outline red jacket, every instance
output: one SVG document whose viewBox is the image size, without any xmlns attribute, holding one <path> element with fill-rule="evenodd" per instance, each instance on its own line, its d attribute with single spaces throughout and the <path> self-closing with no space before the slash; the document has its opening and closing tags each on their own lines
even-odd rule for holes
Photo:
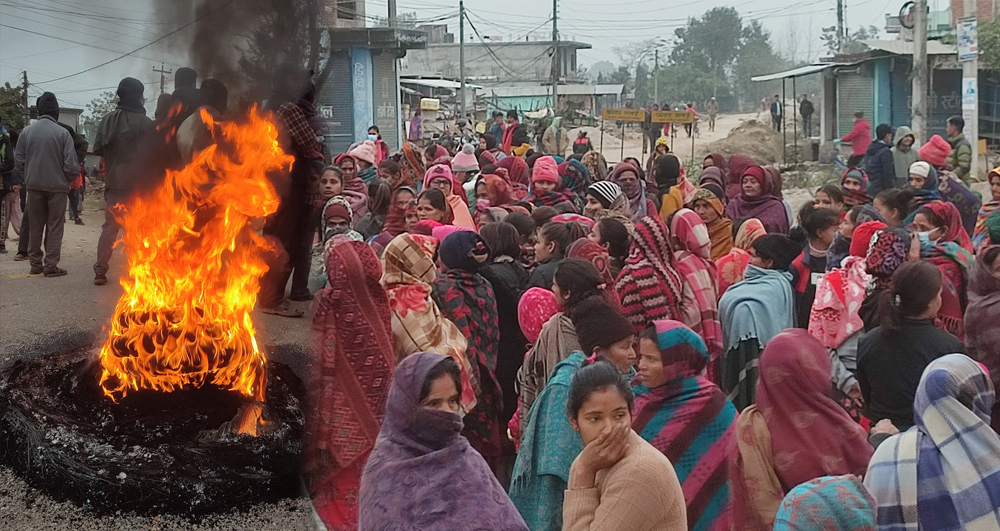
<svg viewBox="0 0 1000 531">
<path fill-rule="evenodd" d="M 854 156 L 863 156 L 867 150 L 872 141 L 871 132 L 871 125 L 867 120 L 861 119 L 855 123 L 851 131 L 841 139 L 841 143 L 851 143 Z"/>
</svg>

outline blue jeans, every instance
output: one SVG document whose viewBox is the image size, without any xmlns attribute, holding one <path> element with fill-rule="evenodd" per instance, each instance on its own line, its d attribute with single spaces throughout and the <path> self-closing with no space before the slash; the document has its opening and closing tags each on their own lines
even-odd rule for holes
<svg viewBox="0 0 1000 531">
<path fill-rule="evenodd" d="M 811 115 L 809 116 L 803 116 L 802 118 L 803 136 L 807 138 L 811 136 Z"/>
</svg>

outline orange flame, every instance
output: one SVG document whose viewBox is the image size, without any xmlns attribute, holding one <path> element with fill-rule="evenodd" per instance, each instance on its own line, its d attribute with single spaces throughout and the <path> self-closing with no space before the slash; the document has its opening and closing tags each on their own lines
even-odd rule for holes
<svg viewBox="0 0 1000 531">
<path fill-rule="evenodd" d="M 251 228 L 252 222 L 277 210 L 278 197 L 266 173 L 291 165 L 293 159 L 278 147 L 276 126 L 262 118 L 254 107 L 246 123 L 216 122 L 205 109 L 200 115 L 211 130 L 214 144 L 197 154 L 192 162 L 181 171 L 168 170 L 163 184 L 151 192 L 138 197 L 115 213 L 125 232 L 121 241 L 127 253 L 128 277 L 121 281 L 124 291 L 113 316 L 110 333 L 99 354 L 103 370 L 100 382 L 106 395 L 116 401 L 130 390 L 149 389 L 166 392 L 213 383 L 263 402 L 266 381 L 265 358 L 258 348 L 251 313 L 260 287 L 259 280 L 267 268 L 262 255 L 271 246 Z"/>
</svg>

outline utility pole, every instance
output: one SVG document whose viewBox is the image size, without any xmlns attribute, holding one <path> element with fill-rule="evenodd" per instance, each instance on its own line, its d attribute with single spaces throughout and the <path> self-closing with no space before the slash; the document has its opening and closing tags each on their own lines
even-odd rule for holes
<svg viewBox="0 0 1000 531">
<path fill-rule="evenodd" d="M 553 118 L 556 116 L 558 109 L 558 85 L 562 67 L 558 44 L 559 40 L 557 25 L 558 4 L 558 0 L 553 0 L 552 37 L 552 46 L 553 50 L 552 61 L 552 96 Z M 556 131 L 555 139 L 556 145 L 556 153 L 562 155 L 562 150 L 560 144 L 561 136 L 560 131 Z"/>
<path fill-rule="evenodd" d="M 397 26 L 397 17 L 396 0 L 388 0 L 388 23 L 390 28 L 395 29 Z"/>
<path fill-rule="evenodd" d="M 465 37 L 464 27 L 465 15 L 464 0 L 459 0 L 460 20 L 460 103 L 461 119 L 465 119 L 466 113 L 466 92 Z"/>
<path fill-rule="evenodd" d="M 913 13 L 914 26 L 913 31 L 914 45 L 912 91 L 912 127 L 916 140 L 921 143 L 926 143 L 928 139 L 927 131 L 928 73 L 927 42 L 927 0 L 916 0 Z"/>
<path fill-rule="evenodd" d="M 23 73 L 23 95 L 24 117 L 24 126 L 26 127 L 30 120 L 30 113 L 28 101 L 28 88 L 29 86 L 27 73 L 26 69 Z"/>
<path fill-rule="evenodd" d="M 964 134 L 966 139 L 971 145 L 972 156 L 971 160 L 970 179 L 974 181 L 978 179 L 979 173 L 979 155 L 978 151 L 979 127 L 978 104 L 978 57 L 974 57 L 968 60 L 962 61 L 963 91 L 963 115 L 965 122 Z M 963 0 L 963 19 L 975 21 L 977 15 L 976 0 Z M 967 103 L 965 97 L 967 90 L 967 84 L 971 84 L 972 96 L 972 101 Z"/>
<path fill-rule="evenodd" d="M 844 25 L 844 0 L 837 0 L 837 47 L 838 53 L 844 53 L 845 30 Z"/>
<path fill-rule="evenodd" d="M 654 81 L 654 103 L 659 103 L 658 92 L 658 48 L 654 50 L 654 69 L 653 73 Z"/>
<path fill-rule="evenodd" d="M 161 67 L 159 70 L 153 67 L 154 72 L 160 73 L 160 94 L 165 94 L 165 74 L 171 74 L 172 70 L 169 71 L 165 70 L 165 64 L 161 61 Z"/>
</svg>

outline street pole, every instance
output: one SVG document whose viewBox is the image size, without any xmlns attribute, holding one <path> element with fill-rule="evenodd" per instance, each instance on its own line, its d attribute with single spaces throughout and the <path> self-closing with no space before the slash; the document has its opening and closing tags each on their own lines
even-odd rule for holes
<svg viewBox="0 0 1000 531">
<path fill-rule="evenodd" d="M 916 0 L 914 10 L 914 45 L 912 91 L 912 129 L 917 142 L 924 143 L 928 141 L 927 128 L 928 63 L 927 50 L 927 0 Z"/>
<path fill-rule="evenodd" d="M 464 0 L 459 0 L 460 18 L 460 104 L 461 118 L 465 120 L 466 112 L 466 94 L 465 49 L 465 34 L 464 29 L 465 15 Z"/>
<path fill-rule="evenodd" d="M 837 0 L 837 47 L 838 53 L 844 53 L 844 37 L 845 33 L 844 24 L 844 0 Z"/>
<path fill-rule="evenodd" d="M 654 69 L 653 73 L 654 79 L 654 103 L 659 103 L 658 92 L 658 48 L 654 52 Z"/>
<path fill-rule="evenodd" d="M 967 80 L 972 80 L 975 96 L 970 104 L 963 103 L 963 113 L 965 121 L 964 131 L 966 140 L 970 143 L 972 152 L 970 172 L 970 179 L 974 181 L 979 179 L 979 155 L 978 150 L 979 128 L 978 105 L 978 57 L 962 62 L 963 80 L 963 94 Z M 977 13 L 976 8 L 976 0 L 963 0 L 963 18 L 975 18 Z"/>
<path fill-rule="evenodd" d="M 396 0 L 388 0 L 388 19 L 389 27 L 393 29 L 397 28 L 397 17 Z"/>
<path fill-rule="evenodd" d="M 558 43 L 559 39 L 557 26 L 558 0 L 553 0 L 552 39 L 552 46 L 553 50 L 552 61 L 552 96 L 553 120 L 556 116 L 558 111 L 558 85 L 561 72 L 561 57 L 559 51 Z M 555 136 L 556 150 L 556 154 L 562 155 L 560 143 L 561 131 L 556 131 Z"/>
<path fill-rule="evenodd" d="M 165 71 L 165 64 L 161 61 L 161 67 L 159 70 L 154 67 L 152 71 L 160 73 L 160 94 L 165 94 L 165 74 L 169 74 L 173 71 Z"/>
<path fill-rule="evenodd" d="M 26 127 L 30 120 L 30 111 L 28 101 L 28 88 L 29 86 L 27 73 L 26 69 L 23 73 L 23 94 L 24 116 L 24 126 Z"/>
</svg>

